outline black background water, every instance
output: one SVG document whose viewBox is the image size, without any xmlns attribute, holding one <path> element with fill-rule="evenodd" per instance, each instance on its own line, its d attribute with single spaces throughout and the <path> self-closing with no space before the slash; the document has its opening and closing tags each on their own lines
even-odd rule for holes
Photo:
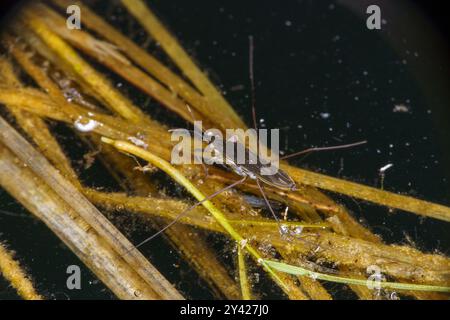
<svg viewBox="0 0 450 320">
<path fill-rule="evenodd" d="M 286 1 L 280 2 L 264 1 L 151 1 L 150 5 L 177 36 L 188 51 L 220 87 L 227 99 L 250 125 L 251 119 L 248 78 L 248 35 L 254 35 L 257 113 L 263 127 L 282 129 L 281 148 L 288 153 L 314 146 L 325 146 L 368 139 L 366 147 L 315 154 L 290 162 L 305 168 L 373 186 L 380 186 L 379 168 L 391 162 L 394 166 L 385 173 L 384 188 L 450 206 L 449 125 L 448 47 L 447 40 L 429 16 L 407 1 L 380 2 L 383 23 L 381 32 L 366 29 L 366 5 L 361 1 Z M 83 290 L 71 292 L 65 288 L 66 269 L 69 264 L 81 264 L 42 224 L 31 219 L 4 191 L 0 191 L 0 209 L 21 215 L 0 214 L 0 240 L 7 243 L 36 280 L 39 290 L 54 298 L 111 298 L 111 293 L 83 268 Z M 407 243 L 429 252 L 437 251 L 447 253 L 450 241 L 445 223 L 398 211 L 390 212 L 387 208 L 332 195 L 351 209 L 354 215 L 389 243 Z M 174 280 L 192 298 L 210 298 L 203 285 L 192 284 L 195 275 L 184 267 L 173 267 L 181 261 L 174 252 L 170 257 L 160 245 L 154 244 L 147 249 L 170 279 Z M 136 31 L 138 26 L 130 21 L 125 11 L 105 5 L 105 1 L 94 1 L 95 8 L 106 12 L 105 17 L 140 43 L 145 43 L 144 33 Z M 158 118 L 181 124 L 151 102 L 148 111 Z M 0 277 L 0 299 L 15 298 L 14 290 Z M 393 112 L 398 105 L 406 106 L 409 112 Z M 144 101 L 136 94 L 135 102 L 142 105 Z M 337 292 L 337 296 L 345 298 L 351 296 Z M 86 172 L 86 177 L 94 177 L 93 173 Z M 122 90 L 128 91 L 126 83 Z"/>
</svg>

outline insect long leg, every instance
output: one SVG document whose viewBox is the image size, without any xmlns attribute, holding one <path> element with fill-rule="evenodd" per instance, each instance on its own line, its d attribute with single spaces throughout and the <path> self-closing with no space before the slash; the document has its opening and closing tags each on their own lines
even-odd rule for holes
<svg viewBox="0 0 450 320">
<path fill-rule="evenodd" d="M 311 148 L 281 157 L 279 158 L 283 160 L 300 155 L 318 151 L 327 151 L 341 149 L 349 148 L 368 143 L 365 140 L 363 141 L 356 142 L 354 143 L 341 145 L 326 147 L 315 147 Z"/>
<path fill-rule="evenodd" d="M 193 125 L 195 129 L 197 129 L 198 130 L 194 130 L 194 135 L 198 133 L 199 132 L 201 133 L 202 131 L 196 126 L 196 122 L 193 112 L 191 108 L 187 103 L 186 106 L 190 114 Z M 203 138 L 201 135 L 200 137 L 196 137 L 202 140 Z"/>
<path fill-rule="evenodd" d="M 136 249 L 155 238 L 156 237 L 165 231 L 176 223 L 183 217 L 192 210 L 203 203 L 204 202 L 211 199 L 215 197 L 221 193 L 234 187 L 242 183 L 246 180 L 247 176 L 245 176 L 240 180 L 235 182 L 230 185 L 223 188 L 206 197 L 202 200 L 196 203 L 182 212 L 176 216 L 176 218 L 160 230 L 151 236 L 144 240 L 134 247 L 134 249 Z"/>
<path fill-rule="evenodd" d="M 283 233 L 280 221 L 276 214 L 275 213 L 271 205 L 266 196 L 262 186 L 261 185 L 258 179 L 256 179 L 256 182 L 259 189 L 264 200 L 272 215 L 277 223 L 279 227 L 280 234 L 283 235 Z"/>
<path fill-rule="evenodd" d="M 257 127 L 256 107 L 255 87 L 254 80 L 254 53 L 253 55 L 254 49 L 253 37 L 251 34 L 249 37 L 249 75 L 251 90 L 251 98 L 252 112 L 252 116 L 254 127 L 254 128 L 257 132 L 258 126 Z"/>
<path fill-rule="evenodd" d="M 262 187 L 258 179 L 256 179 L 256 182 L 261 193 L 267 206 L 271 212 L 279 227 L 279 232 L 282 237 L 286 235 L 286 234 L 282 227 L 280 220 L 276 215 L 263 189 L 263 185 Z M 314 251 L 316 251 L 319 247 L 318 245 L 312 242 L 305 239 L 299 238 L 297 238 L 301 241 L 305 243 L 314 247 L 315 247 Z"/>
</svg>

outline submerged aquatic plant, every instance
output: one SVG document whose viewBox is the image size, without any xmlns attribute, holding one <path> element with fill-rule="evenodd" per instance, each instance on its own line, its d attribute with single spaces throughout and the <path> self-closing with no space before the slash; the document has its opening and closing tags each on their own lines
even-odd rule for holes
<svg viewBox="0 0 450 320">
<path fill-rule="evenodd" d="M 243 192 L 258 194 L 258 186 L 248 181 L 210 200 L 206 198 L 237 179 L 231 173 L 211 167 L 206 178 L 198 165 L 171 166 L 168 162 L 173 144 L 165 125 L 153 119 L 118 90 L 94 64 L 83 58 L 81 52 L 118 75 L 186 121 L 201 120 L 209 127 L 246 129 L 245 124 L 208 78 L 192 60 L 174 37 L 141 0 L 122 0 L 122 4 L 161 47 L 190 83 L 118 31 L 81 2 L 83 21 L 89 31 L 65 29 L 65 20 L 53 7 L 66 8 L 72 1 L 52 0 L 49 4 L 35 3 L 24 6 L 0 37 L 11 57 L 0 57 L 0 103 L 14 116 L 16 129 L 4 119 L 0 118 L 0 185 L 52 230 L 95 274 L 117 297 L 127 299 L 183 299 L 183 295 L 164 276 L 164 270 L 157 270 L 95 206 L 108 211 L 125 210 L 150 217 L 149 223 L 159 230 L 192 205 L 189 200 L 162 195 L 156 178 L 147 179 L 146 173 L 162 170 L 202 203 L 164 233 L 170 243 L 206 282 L 217 296 L 233 299 L 259 297 L 258 286 L 250 280 L 249 268 L 262 268 L 290 299 L 330 299 L 331 295 L 317 279 L 347 284 L 361 298 L 372 298 L 373 291 L 366 286 L 366 269 L 377 264 L 392 281 L 381 283 L 380 287 L 400 290 L 417 298 L 440 298 L 442 292 L 449 293 L 449 258 L 438 254 L 427 254 L 408 246 L 387 245 L 367 228 L 354 219 L 346 209 L 318 190 L 322 189 L 443 221 L 450 222 L 450 208 L 444 206 L 312 172 L 283 163 L 282 167 L 297 183 L 299 190 L 288 192 L 271 187 L 266 188 L 268 199 L 286 204 L 298 219 L 283 222 L 284 227 L 294 230 L 289 238 L 280 235 L 276 221 L 262 217 L 246 200 Z M 117 178 L 126 193 L 104 192 L 84 186 L 44 119 L 65 123 L 74 128 L 80 139 L 101 157 L 113 177 Z M 231 276 L 213 248 L 199 230 L 223 235 L 233 240 L 237 248 L 238 281 Z M 20 265 L 10 263 L 8 251 L 2 249 L 0 269 L 24 298 L 40 298 L 24 275 L 11 279 L 8 265 L 20 270 Z M 15 72 L 19 70 L 35 81 L 37 87 L 26 86 Z M 135 170 L 135 155 L 149 162 L 147 169 Z M 247 254 L 255 261 L 250 265 L 246 258 Z M 192 108 L 192 115 L 185 106 L 187 102 Z M 20 177 L 20 185 L 10 177 Z M 327 268 L 324 262 L 333 264 L 335 268 Z"/>
</svg>

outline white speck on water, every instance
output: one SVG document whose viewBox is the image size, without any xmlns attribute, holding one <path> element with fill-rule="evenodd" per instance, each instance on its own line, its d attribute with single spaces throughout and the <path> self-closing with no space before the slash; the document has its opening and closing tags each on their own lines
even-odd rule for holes
<svg viewBox="0 0 450 320">
<path fill-rule="evenodd" d="M 410 111 L 409 107 L 404 104 L 397 104 L 399 105 L 395 105 L 393 109 L 393 112 L 398 113 L 408 113 Z"/>
<path fill-rule="evenodd" d="M 330 4 L 328 7 L 329 10 L 334 10 L 335 9 L 335 5 L 334 4 Z"/>
<path fill-rule="evenodd" d="M 89 132 L 95 129 L 99 124 L 98 122 L 92 119 L 88 119 L 87 123 L 83 123 L 83 118 L 84 117 L 80 116 L 75 120 L 74 125 L 76 129 L 77 130 L 81 132 Z"/>
<path fill-rule="evenodd" d="M 290 25 L 291 27 L 292 23 L 290 20 L 286 20 L 285 23 L 285 25 L 289 27 Z"/>
<path fill-rule="evenodd" d="M 368 71 L 363 71 L 363 75 L 366 76 L 368 75 Z"/>
<path fill-rule="evenodd" d="M 320 115 L 322 119 L 326 119 L 330 118 L 331 114 L 329 113 L 323 112 L 325 113 L 320 113 Z"/>
<path fill-rule="evenodd" d="M 392 167 L 393 167 L 393 164 L 391 163 L 388 164 L 380 168 L 379 171 L 381 173 L 383 173 Z"/>
<path fill-rule="evenodd" d="M 359 101 L 359 97 L 357 96 L 355 96 L 354 99 L 355 101 Z"/>
</svg>

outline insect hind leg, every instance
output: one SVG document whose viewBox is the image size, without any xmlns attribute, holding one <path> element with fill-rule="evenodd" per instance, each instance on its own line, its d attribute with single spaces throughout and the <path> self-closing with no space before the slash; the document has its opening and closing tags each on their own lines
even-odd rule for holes
<svg viewBox="0 0 450 320">
<path fill-rule="evenodd" d="M 286 235 L 286 231 L 283 227 L 280 220 L 276 214 L 275 213 L 266 195 L 265 194 L 263 187 L 260 183 L 258 179 L 255 179 L 258 187 L 265 202 L 267 207 L 270 211 L 273 217 L 277 223 L 278 225 L 279 232 L 282 237 Z"/>
<path fill-rule="evenodd" d="M 235 182 L 219 190 L 199 201 L 182 212 L 176 216 L 174 220 L 173 220 L 168 224 L 157 232 L 151 236 L 142 241 L 132 249 L 127 252 L 127 253 L 132 250 L 136 249 L 147 243 L 153 239 L 161 234 L 176 223 L 183 217 L 192 210 L 206 201 L 210 200 L 223 192 L 232 188 L 242 183 L 246 180 L 247 177 L 243 177 L 242 179 Z"/>
</svg>

